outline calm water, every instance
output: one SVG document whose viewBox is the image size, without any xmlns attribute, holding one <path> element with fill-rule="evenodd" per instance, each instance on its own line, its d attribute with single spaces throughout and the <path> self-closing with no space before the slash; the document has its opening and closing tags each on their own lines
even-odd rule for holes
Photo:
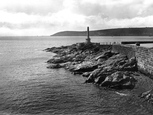
<svg viewBox="0 0 153 115">
<path fill-rule="evenodd" d="M 136 115 L 140 114 L 147 115 L 151 115 L 150 111 L 146 108 L 144 104 L 135 96 L 126 91 L 127 96 L 122 96 L 113 91 L 104 90 L 103 88 L 100 88 L 92 84 L 84 84 L 85 78 L 79 76 L 75 76 L 71 74 L 67 71 L 63 69 L 51 70 L 53 69 L 46 69 L 47 65 L 46 61 L 54 54 L 43 51 L 46 48 L 56 46 L 66 45 L 78 42 L 84 42 L 84 37 L 27 37 L 0 37 L 0 115 L 29 115 L 33 114 L 42 115 L 51 115 L 55 114 L 70 115 L 108 115 Z M 100 37 L 92 37 L 92 41 L 97 42 L 119 42 L 123 40 L 151 40 L 151 37 Z M 145 46 L 152 47 L 152 44 Z"/>
</svg>

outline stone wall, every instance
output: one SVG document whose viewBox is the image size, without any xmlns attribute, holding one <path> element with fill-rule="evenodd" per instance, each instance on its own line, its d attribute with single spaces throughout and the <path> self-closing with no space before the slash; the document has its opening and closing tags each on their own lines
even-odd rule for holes
<svg viewBox="0 0 153 115">
<path fill-rule="evenodd" d="M 137 63 L 139 71 L 143 72 L 144 73 L 149 75 L 153 75 L 153 50 L 148 48 L 138 46 L 126 45 L 113 45 L 112 48 L 113 51 L 118 52 L 122 54 L 126 55 L 130 58 L 132 57 L 136 57 L 137 61 Z M 153 76 L 149 76 L 152 78 L 153 78 Z"/>
<path fill-rule="evenodd" d="M 137 64 L 140 71 L 147 74 L 153 75 L 153 50 L 147 48 L 141 47 L 136 47 L 135 50 L 135 55 L 137 59 Z"/>
<path fill-rule="evenodd" d="M 112 50 L 114 51 L 128 56 L 128 58 L 130 58 L 135 57 L 135 53 L 134 48 L 130 45 L 112 45 Z"/>
</svg>

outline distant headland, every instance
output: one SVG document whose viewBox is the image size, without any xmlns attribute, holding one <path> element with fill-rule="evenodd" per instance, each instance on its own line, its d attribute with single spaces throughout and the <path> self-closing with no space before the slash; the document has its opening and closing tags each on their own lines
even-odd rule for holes
<svg viewBox="0 0 153 115">
<path fill-rule="evenodd" d="M 143 28 L 118 28 L 110 29 L 98 30 L 94 30 L 90 31 L 90 36 L 153 36 L 153 27 L 145 27 Z M 88 35 L 86 33 L 86 31 L 60 31 L 62 32 L 58 32 L 50 36 L 84 36 Z"/>
</svg>

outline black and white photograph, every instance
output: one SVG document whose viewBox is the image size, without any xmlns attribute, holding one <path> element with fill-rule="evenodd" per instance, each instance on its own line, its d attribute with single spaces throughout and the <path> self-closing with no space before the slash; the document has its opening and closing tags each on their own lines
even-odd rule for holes
<svg viewBox="0 0 153 115">
<path fill-rule="evenodd" d="M 1 0 L 0 3 L 0 115 L 153 115 L 153 0 Z"/>
</svg>

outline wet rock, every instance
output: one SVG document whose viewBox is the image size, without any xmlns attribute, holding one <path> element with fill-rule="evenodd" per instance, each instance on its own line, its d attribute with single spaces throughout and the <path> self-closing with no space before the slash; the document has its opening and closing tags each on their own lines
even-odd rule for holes
<svg viewBox="0 0 153 115">
<path fill-rule="evenodd" d="M 153 104 L 153 90 L 151 88 L 151 90 L 144 92 L 139 96 L 144 99 L 146 100 L 144 101 L 147 101 Z"/>
<path fill-rule="evenodd" d="M 100 86 L 112 88 L 117 89 L 130 89 L 134 88 L 136 80 L 132 77 L 130 76 L 126 76 L 124 72 L 116 72 L 111 75 L 106 77 L 104 81 L 102 82 Z"/>
<path fill-rule="evenodd" d="M 99 85 L 105 80 L 106 76 L 100 76 L 95 79 L 94 80 L 95 84 L 98 84 Z"/>
<path fill-rule="evenodd" d="M 94 69 L 98 68 L 98 65 L 96 63 L 89 61 L 85 62 L 84 62 L 80 64 L 75 65 L 75 68 L 73 69 L 71 69 L 71 71 L 76 72 L 83 72 L 81 73 L 93 71 Z"/>
<path fill-rule="evenodd" d="M 97 69 L 92 72 L 91 73 L 88 78 L 86 82 L 91 81 L 94 83 L 97 82 L 99 83 L 101 81 L 101 82 L 104 81 L 107 76 L 113 73 L 113 71 L 110 71 L 106 69 L 99 68 Z M 99 81 L 99 80 L 100 80 L 100 81 Z"/>
<path fill-rule="evenodd" d="M 138 70 L 137 67 L 137 62 L 135 57 L 130 59 L 122 66 L 121 67 L 122 69 L 126 71 L 137 71 Z"/>
<path fill-rule="evenodd" d="M 83 55 L 79 54 L 77 55 L 72 59 L 75 61 L 84 61 L 84 60 L 86 57 L 86 55 Z"/>
<path fill-rule="evenodd" d="M 92 73 L 90 72 L 85 72 L 81 75 L 84 77 L 90 77 L 88 76 Z"/>
<path fill-rule="evenodd" d="M 67 61 L 69 62 L 61 63 L 60 62 L 61 67 L 66 68 L 64 69 L 68 69 L 69 65 L 73 64 L 72 65 L 75 63 L 71 62 Z"/>
<path fill-rule="evenodd" d="M 115 53 L 111 51 L 107 51 L 95 58 L 97 60 L 101 59 L 106 60 L 112 56 L 116 54 L 117 53 Z"/>
<path fill-rule="evenodd" d="M 85 82 L 88 83 L 94 82 L 94 78 L 95 80 L 99 75 L 99 74 L 102 70 L 98 68 L 99 69 L 96 69 L 92 72 L 91 73 L 88 78 Z"/>
<path fill-rule="evenodd" d="M 54 63 L 52 64 L 64 63 L 66 61 L 62 58 L 56 57 L 58 58 L 53 58 L 47 61 L 47 63 Z"/>
<path fill-rule="evenodd" d="M 59 64 L 51 64 L 46 68 L 55 69 L 63 67 Z"/>
<path fill-rule="evenodd" d="M 149 93 L 150 95 L 151 90 L 150 90 L 148 91 L 147 91 L 141 94 L 140 96 L 141 98 L 145 98 Z"/>
</svg>

